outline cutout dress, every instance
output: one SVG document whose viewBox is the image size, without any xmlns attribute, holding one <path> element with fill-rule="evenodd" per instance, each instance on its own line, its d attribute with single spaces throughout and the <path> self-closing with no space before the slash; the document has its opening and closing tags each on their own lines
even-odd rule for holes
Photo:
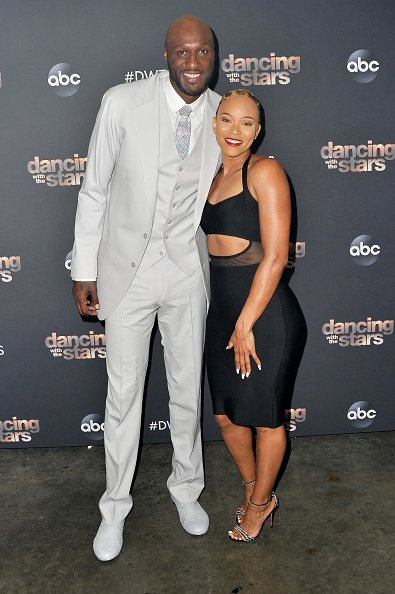
<svg viewBox="0 0 395 594">
<path fill-rule="evenodd" d="M 205 234 L 218 234 L 232 236 L 248 240 L 248 245 L 242 252 L 229 256 L 218 256 L 210 255 L 211 295 L 206 334 L 206 357 L 208 380 L 213 403 L 214 414 L 226 414 L 233 423 L 238 425 L 275 428 L 283 424 L 285 419 L 285 410 L 290 404 L 294 382 L 306 339 L 306 324 L 296 297 L 282 278 L 265 310 L 255 323 L 253 329 L 256 351 L 263 367 L 260 372 L 251 357 L 251 376 L 243 380 L 235 373 L 234 351 L 226 348 L 240 313 L 248 296 L 256 270 L 264 255 L 260 234 L 258 202 L 252 196 L 248 188 L 247 177 L 250 156 L 245 162 L 242 169 L 242 192 L 214 204 L 206 203 L 200 223 Z"/>
</svg>

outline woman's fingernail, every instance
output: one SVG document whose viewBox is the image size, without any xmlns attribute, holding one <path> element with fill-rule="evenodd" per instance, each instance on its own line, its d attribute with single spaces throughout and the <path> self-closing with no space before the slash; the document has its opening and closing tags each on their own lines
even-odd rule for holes
<svg viewBox="0 0 395 594">
<path fill-rule="evenodd" d="M 229 348 L 229 346 L 226 346 L 226 350 L 230 349 Z"/>
<path fill-rule="evenodd" d="M 245 375 L 243 372 L 241 376 L 244 381 Z"/>
<path fill-rule="evenodd" d="M 258 364 L 258 368 L 261 372 L 261 364 Z"/>
<path fill-rule="evenodd" d="M 239 374 L 240 370 L 239 368 L 236 368 L 236 373 Z"/>
<path fill-rule="evenodd" d="M 247 372 L 246 375 L 247 379 L 250 375 L 250 372 Z"/>
</svg>

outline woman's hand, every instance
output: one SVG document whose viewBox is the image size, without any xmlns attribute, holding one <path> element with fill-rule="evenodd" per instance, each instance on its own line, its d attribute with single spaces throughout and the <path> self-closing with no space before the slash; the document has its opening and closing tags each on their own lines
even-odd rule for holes
<svg viewBox="0 0 395 594">
<path fill-rule="evenodd" d="M 251 372 L 251 368 L 250 355 L 257 365 L 259 370 L 261 370 L 261 363 L 255 351 L 255 341 L 253 331 L 240 329 L 236 327 L 230 339 L 226 348 L 229 349 L 233 348 L 234 350 L 236 374 L 241 373 L 242 380 L 246 377 L 248 378 Z"/>
</svg>

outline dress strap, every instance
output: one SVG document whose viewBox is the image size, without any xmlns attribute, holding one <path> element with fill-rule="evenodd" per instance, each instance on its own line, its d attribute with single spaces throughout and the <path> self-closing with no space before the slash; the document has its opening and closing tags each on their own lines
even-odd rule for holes
<svg viewBox="0 0 395 594">
<path fill-rule="evenodd" d="M 249 156 L 244 163 L 242 169 L 242 181 L 243 191 L 246 189 L 248 189 L 247 180 L 247 174 L 248 166 L 251 156 L 250 154 Z"/>
</svg>

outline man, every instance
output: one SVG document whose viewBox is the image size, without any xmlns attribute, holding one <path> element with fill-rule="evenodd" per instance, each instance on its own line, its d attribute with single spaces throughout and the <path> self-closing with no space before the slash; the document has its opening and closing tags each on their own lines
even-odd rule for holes
<svg viewBox="0 0 395 594">
<path fill-rule="evenodd" d="M 208 517 L 197 501 L 204 485 L 200 428 L 200 387 L 206 311 L 208 299 L 208 259 L 205 236 L 199 226 L 203 206 L 218 163 L 219 151 L 210 125 L 220 97 L 208 89 L 214 66 L 214 46 L 212 33 L 208 25 L 195 16 L 183 16 L 170 25 L 166 35 L 164 56 L 170 72 L 158 74 L 146 80 L 114 87 L 104 95 L 90 143 L 86 176 L 79 195 L 72 262 L 73 292 L 79 312 L 84 315 L 96 315 L 106 321 L 108 388 L 105 419 L 106 488 L 99 505 L 103 519 L 92 547 L 99 560 L 108 561 L 121 552 L 124 521 L 133 504 L 129 491 L 135 469 L 140 433 L 142 401 L 151 332 L 156 316 L 162 337 L 169 392 L 170 429 L 174 452 L 168 487 L 184 529 L 194 535 L 204 534 L 208 528 Z"/>
</svg>

